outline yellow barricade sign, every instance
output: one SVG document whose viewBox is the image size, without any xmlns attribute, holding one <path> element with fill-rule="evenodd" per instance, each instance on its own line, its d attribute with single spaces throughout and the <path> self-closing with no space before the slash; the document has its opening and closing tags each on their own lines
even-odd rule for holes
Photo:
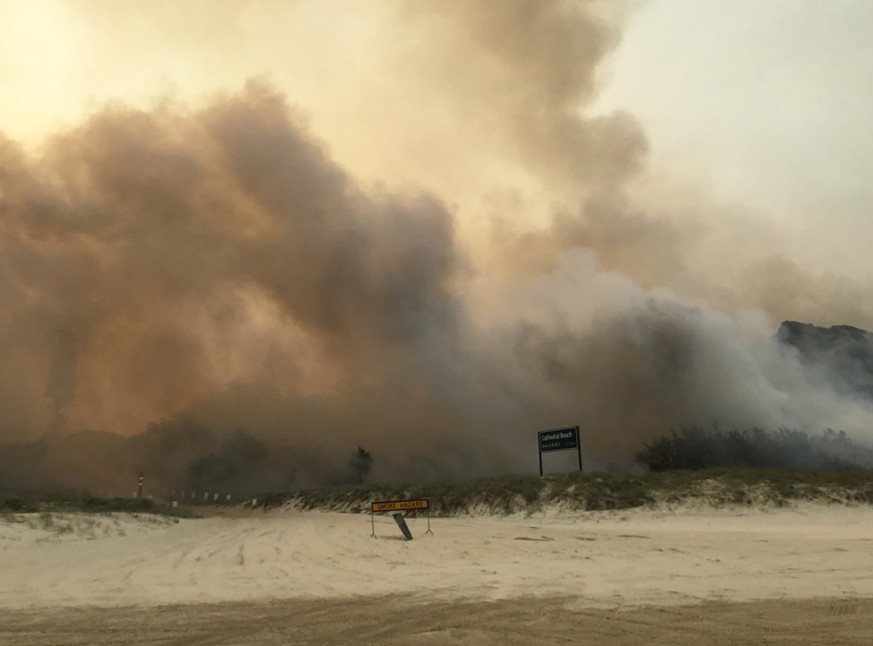
<svg viewBox="0 0 873 646">
<path fill-rule="evenodd" d="M 371 503 L 371 512 L 400 511 L 406 510 L 425 509 L 429 509 L 429 503 L 427 499 L 418 499 L 414 500 L 408 500 L 386 501 L 375 502 Z"/>
<path fill-rule="evenodd" d="M 430 528 L 430 522 L 429 499 L 411 499 L 409 500 L 377 501 L 371 503 L 371 536 L 375 538 L 375 525 L 374 514 L 378 512 L 396 512 L 394 518 L 407 540 L 411 540 L 412 536 L 400 512 L 407 510 L 427 510 L 427 529 L 426 534 L 434 535 Z"/>
</svg>

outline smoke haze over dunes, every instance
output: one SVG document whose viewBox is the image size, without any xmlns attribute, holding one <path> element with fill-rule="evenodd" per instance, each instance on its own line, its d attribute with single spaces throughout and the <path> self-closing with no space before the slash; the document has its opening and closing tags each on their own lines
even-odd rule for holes
<svg viewBox="0 0 873 646">
<path fill-rule="evenodd" d="M 592 466 L 626 466 L 643 440 L 686 424 L 843 429 L 866 441 L 873 432 L 871 402 L 805 370 L 795 351 L 779 346 L 774 334 L 782 318 L 873 327 L 873 316 L 863 300 L 869 280 L 809 266 L 786 245 L 777 222 L 661 180 L 666 169 L 650 169 L 647 133 L 630 111 L 594 111 L 604 69 L 632 13 L 596 2 L 456 1 L 376 4 L 369 14 L 344 3 L 157 3 L 125 60 L 147 64 L 151 30 L 173 25 L 151 63 L 173 78 L 167 55 L 179 55 L 178 85 L 219 54 L 229 57 L 227 79 L 197 78 L 193 95 L 163 87 L 155 100 L 117 98 L 36 142 L 0 125 L 0 261 L 0 442 L 23 442 L 92 428 L 132 437 L 155 423 L 143 453 L 153 469 L 178 451 L 180 473 L 204 456 L 231 454 L 246 442 L 236 429 L 259 438 L 306 482 L 333 481 L 358 444 L 374 452 L 374 477 L 412 480 L 531 469 L 534 431 L 579 422 Z M 133 30 L 133 4 L 88 2 L 63 6 L 71 26 L 98 31 L 89 57 Z M 275 54 L 294 55 L 283 74 L 253 31 L 276 43 L 269 18 L 301 37 Z M 77 477 L 86 479 L 109 467 L 83 449 Z M 188 30 L 209 11 L 214 29 L 200 34 Z M 224 439 L 202 440 L 201 425 Z M 185 56 L 189 36 L 203 48 Z"/>
</svg>

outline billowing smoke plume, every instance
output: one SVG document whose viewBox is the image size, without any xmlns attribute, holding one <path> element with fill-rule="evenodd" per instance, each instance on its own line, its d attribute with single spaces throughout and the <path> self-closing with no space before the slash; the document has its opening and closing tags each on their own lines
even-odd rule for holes
<svg viewBox="0 0 873 646">
<path fill-rule="evenodd" d="M 405 36 L 392 69 L 421 79 L 407 88 L 429 118 L 452 125 L 453 141 L 435 164 L 445 170 L 419 184 L 391 180 L 375 188 L 338 162 L 283 93 L 264 79 L 191 108 L 168 101 L 146 111 L 113 104 L 30 152 L 6 138 L 0 144 L 0 439 L 8 443 L 92 428 L 141 437 L 121 444 L 114 435 L 91 434 L 74 447 L 48 448 L 44 463 L 90 486 L 110 488 L 122 474 L 146 468 L 168 483 L 232 482 L 239 489 L 341 480 L 350 453 L 360 444 L 375 455 L 373 477 L 399 479 L 452 477 L 532 468 L 536 429 L 580 423 L 592 466 L 627 465 L 644 440 L 687 424 L 868 430 L 873 419 L 871 404 L 809 377 L 796 356 L 775 341 L 776 316 L 812 316 L 831 303 L 808 293 L 802 311 L 793 311 L 785 290 L 805 291 L 803 277 L 789 260 L 749 256 L 741 239 L 733 247 L 742 268 L 725 278 L 724 263 L 706 256 L 731 224 L 693 225 L 682 209 L 667 214 L 645 210 L 638 179 L 648 144 L 631 115 L 586 116 L 583 109 L 596 95 L 598 65 L 618 40 L 618 29 L 587 4 L 517 0 L 499 3 L 441 2 L 403 5 L 398 9 Z M 765 262 L 786 264 L 799 280 L 776 295 L 748 278 Z M 411 116 L 405 128 L 427 128 Z M 482 200 L 458 201 L 478 191 Z"/>
</svg>

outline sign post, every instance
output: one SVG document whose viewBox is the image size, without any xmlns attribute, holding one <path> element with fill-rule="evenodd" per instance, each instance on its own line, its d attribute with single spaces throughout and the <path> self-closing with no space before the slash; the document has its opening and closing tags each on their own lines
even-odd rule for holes
<svg viewBox="0 0 873 646">
<path fill-rule="evenodd" d="M 577 449 L 578 457 L 579 472 L 583 470 L 582 465 L 581 444 L 579 436 L 579 426 L 552 429 L 538 432 L 539 473 L 542 478 L 543 474 L 542 454 L 545 452 L 553 452 Z"/>
</svg>

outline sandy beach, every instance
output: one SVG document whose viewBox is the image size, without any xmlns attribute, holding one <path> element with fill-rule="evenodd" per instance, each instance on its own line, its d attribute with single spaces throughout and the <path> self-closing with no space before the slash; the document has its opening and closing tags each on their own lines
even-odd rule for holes
<svg viewBox="0 0 873 646">
<path fill-rule="evenodd" d="M 609 513 L 539 513 L 525 516 L 434 518 L 427 536 L 425 518 L 408 519 L 415 540 L 404 541 L 389 515 L 375 517 L 376 537 L 372 538 L 369 515 L 295 511 L 247 512 L 186 521 L 141 515 L 31 515 L 0 521 L 0 643 L 161 643 L 528 643 L 535 634 L 542 644 L 579 641 L 579 635 L 600 635 L 594 642 L 634 643 L 644 636 L 651 643 L 699 642 L 738 643 L 803 636 L 804 643 L 869 643 L 873 638 L 873 562 L 873 508 L 808 504 L 786 509 L 717 509 L 639 510 Z"/>
</svg>

